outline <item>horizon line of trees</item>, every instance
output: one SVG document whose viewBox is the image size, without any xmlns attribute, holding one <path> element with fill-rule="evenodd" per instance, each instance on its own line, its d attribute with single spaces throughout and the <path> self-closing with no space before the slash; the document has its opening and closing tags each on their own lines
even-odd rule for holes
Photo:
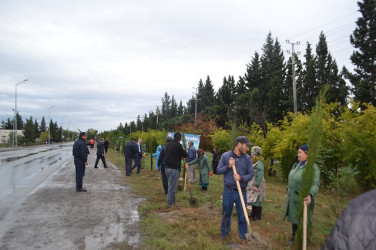
<svg viewBox="0 0 376 250">
<path fill-rule="evenodd" d="M 18 135 L 18 141 L 21 143 L 25 142 L 26 144 L 30 144 L 35 143 L 38 139 L 43 143 L 48 140 L 48 128 L 50 128 L 50 135 L 51 141 L 58 143 L 67 140 L 72 140 L 76 138 L 77 134 L 76 132 L 71 131 L 63 129 L 55 120 L 55 122 L 51 119 L 48 126 L 47 126 L 44 115 L 42 118 L 40 124 L 38 123 L 37 119 L 33 119 L 32 115 L 28 120 L 27 117 L 24 123 L 21 115 L 17 112 L 16 116 L 17 128 L 19 130 L 23 130 L 24 137 Z M 7 121 L 1 120 L 1 129 L 13 129 L 13 119 L 8 118 Z M 8 141 L 11 141 L 10 137 Z"/>
</svg>

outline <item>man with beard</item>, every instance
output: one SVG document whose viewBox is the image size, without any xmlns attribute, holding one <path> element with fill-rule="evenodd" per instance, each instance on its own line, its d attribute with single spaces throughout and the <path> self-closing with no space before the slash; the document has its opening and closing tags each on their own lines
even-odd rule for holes
<svg viewBox="0 0 376 250">
<path fill-rule="evenodd" d="M 223 202 L 222 222 L 221 227 L 221 239 L 226 239 L 229 235 L 233 205 L 235 202 L 238 216 L 238 226 L 239 236 L 242 241 L 246 241 L 247 228 L 247 224 L 236 183 L 236 180 L 239 181 L 245 205 L 247 203 L 246 188 L 248 183 L 252 178 L 252 169 L 253 169 L 251 157 L 246 153 L 249 151 L 249 147 L 253 145 L 246 136 L 239 136 L 236 140 L 234 149 L 223 154 L 217 168 L 217 174 L 224 174 L 223 182 L 224 180 Z M 235 167 L 237 174 L 234 174 L 232 167 Z"/>
</svg>

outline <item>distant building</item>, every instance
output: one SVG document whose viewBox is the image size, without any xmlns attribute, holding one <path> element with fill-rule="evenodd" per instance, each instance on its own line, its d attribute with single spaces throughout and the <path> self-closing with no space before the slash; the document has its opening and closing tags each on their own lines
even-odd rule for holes
<svg viewBox="0 0 376 250">
<path fill-rule="evenodd" d="M 11 144 L 12 142 L 11 137 L 10 139 L 10 134 L 14 131 L 11 129 L 0 129 L 0 144 Z M 17 135 L 19 135 L 23 136 L 23 132 L 25 132 L 22 130 L 17 130 Z"/>
</svg>

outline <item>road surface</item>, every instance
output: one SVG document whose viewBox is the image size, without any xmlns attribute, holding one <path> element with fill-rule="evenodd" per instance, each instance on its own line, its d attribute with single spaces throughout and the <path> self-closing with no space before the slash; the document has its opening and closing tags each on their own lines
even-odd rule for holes
<svg viewBox="0 0 376 250">
<path fill-rule="evenodd" d="M 0 249 L 136 249 L 140 248 L 141 235 L 138 228 L 139 216 L 137 209 L 143 198 L 134 195 L 126 184 L 122 173 L 113 164 L 108 163 L 109 169 L 104 169 L 101 161 L 97 169 L 92 168 L 96 159 L 95 150 L 90 150 L 89 161 L 83 182 L 88 193 L 76 192 L 75 187 L 75 169 L 71 155 L 72 149 L 72 143 L 60 145 L 56 144 L 11 150 L 0 151 Z"/>
</svg>

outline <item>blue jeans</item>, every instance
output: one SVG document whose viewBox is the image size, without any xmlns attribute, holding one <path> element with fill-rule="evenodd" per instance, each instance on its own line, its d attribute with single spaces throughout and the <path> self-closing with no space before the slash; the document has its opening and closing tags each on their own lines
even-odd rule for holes
<svg viewBox="0 0 376 250">
<path fill-rule="evenodd" d="M 225 187 L 223 193 L 223 211 L 221 229 L 221 238 L 229 236 L 230 229 L 231 225 L 231 217 L 233 208 L 233 204 L 235 203 L 238 216 L 238 225 L 239 237 L 244 240 L 246 239 L 247 228 L 247 224 L 245 216 L 243 210 L 240 198 L 238 191 L 231 190 Z M 246 191 L 242 192 L 245 204 L 247 204 L 247 200 Z"/>
<path fill-rule="evenodd" d="M 177 189 L 178 183 L 178 179 L 180 174 L 179 170 L 167 168 L 165 168 L 165 172 L 168 179 L 168 192 L 167 203 L 167 207 L 172 207 L 170 206 L 175 205 L 175 194 Z"/>
</svg>

